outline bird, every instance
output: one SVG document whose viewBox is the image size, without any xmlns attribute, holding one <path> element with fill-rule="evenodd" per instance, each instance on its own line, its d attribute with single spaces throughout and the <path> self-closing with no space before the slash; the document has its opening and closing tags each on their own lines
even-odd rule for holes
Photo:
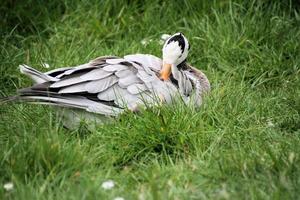
<svg viewBox="0 0 300 200">
<path fill-rule="evenodd" d="M 68 122 L 64 124 L 68 129 L 76 126 L 83 117 L 93 120 L 98 123 L 103 123 L 106 119 L 110 119 L 114 118 L 127 110 L 135 112 L 146 106 L 161 103 L 171 104 L 175 99 L 179 98 L 183 100 L 186 104 L 191 103 L 197 107 L 201 106 L 203 96 L 210 91 L 210 83 L 207 77 L 203 72 L 187 63 L 188 54 L 191 46 L 183 33 L 179 32 L 164 38 L 164 42 L 162 50 L 162 59 L 156 56 L 148 54 L 136 54 L 126 55 L 122 57 L 114 56 L 104 56 L 94 59 L 87 63 L 72 67 L 65 67 L 52 70 L 44 73 L 37 70 L 24 64 L 20 66 L 20 72 L 33 80 L 34 84 L 30 87 L 19 89 L 16 95 L 2 98 L 2 102 L 18 101 L 32 103 L 51 105 L 64 109 L 60 109 L 60 113 Z"/>
</svg>

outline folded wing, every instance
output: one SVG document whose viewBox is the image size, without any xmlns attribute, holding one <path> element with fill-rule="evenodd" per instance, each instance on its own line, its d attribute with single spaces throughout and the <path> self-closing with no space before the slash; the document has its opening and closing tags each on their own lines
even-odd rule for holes
<svg viewBox="0 0 300 200">
<path fill-rule="evenodd" d="M 68 107 L 73 107 L 101 114 L 115 116 L 127 108 L 131 110 L 136 110 L 140 104 L 147 103 L 152 103 L 158 100 L 170 102 L 172 97 L 178 89 L 170 82 L 161 81 L 158 77 L 158 73 L 161 69 L 162 61 L 158 58 L 152 55 L 136 54 L 123 57 L 125 58 L 111 57 L 101 57 L 79 66 L 56 69 L 46 73 L 42 73 L 30 68 L 26 68 L 29 75 L 41 73 L 41 78 L 44 80 L 32 87 L 25 89 L 19 91 L 19 99 L 30 101 L 37 101 L 42 103 Z"/>
</svg>

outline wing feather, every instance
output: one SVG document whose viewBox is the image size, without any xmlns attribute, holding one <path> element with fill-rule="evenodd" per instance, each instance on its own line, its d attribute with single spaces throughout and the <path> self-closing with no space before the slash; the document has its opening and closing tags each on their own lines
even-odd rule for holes
<svg viewBox="0 0 300 200">
<path fill-rule="evenodd" d="M 131 110 L 136 110 L 137 106 L 142 103 L 142 100 L 137 97 L 139 96 L 131 94 L 127 91 L 124 91 L 124 92 L 121 97 L 117 98 L 114 102 L 121 107 L 125 108 L 129 108 Z"/>
<path fill-rule="evenodd" d="M 162 64 L 162 60 L 159 58 L 155 56 L 146 54 L 132 54 L 134 55 L 130 55 L 124 56 L 125 59 L 129 61 L 139 63 L 157 72 L 161 70 Z"/>
<path fill-rule="evenodd" d="M 63 97 L 57 98 L 53 97 L 37 96 L 28 96 L 26 97 L 21 97 L 24 99 L 41 100 L 39 101 L 49 102 L 49 104 L 53 104 L 53 103 L 58 106 L 60 106 L 76 108 L 84 109 L 90 112 L 98 113 L 99 114 L 115 116 L 123 111 L 121 109 L 103 104 L 102 103 L 98 103 L 81 96 L 74 97 Z"/>
<path fill-rule="evenodd" d="M 121 78 L 129 76 L 134 76 L 135 75 L 134 72 L 128 69 L 124 69 L 126 70 L 122 70 L 115 72 L 115 75 L 119 78 Z"/>
<path fill-rule="evenodd" d="M 97 67 L 90 64 L 91 63 L 88 63 L 74 67 L 70 68 L 72 69 L 67 70 L 60 74 L 55 77 L 58 78 L 62 78 L 63 76 L 67 76 L 72 74 L 81 70 L 92 69 L 96 68 Z"/>
<path fill-rule="evenodd" d="M 118 80 L 118 84 L 121 86 L 119 87 L 126 88 L 130 85 L 137 83 L 141 83 L 141 80 L 135 75 L 131 76 L 130 76 L 122 78 L 121 78 Z"/>
<path fill-rule="evenodd" d="M 100 68 L 101 69 L 95 69 L 91 71 L 80 76 L 81 79 L 86 81 L 91 80 L 95 80 L 105 78 L 113 74 L 113 72 L 108 72 Z"/>
<path fill-rule="evenodd" d="M 67 70 L 71 69 L 71 67 L 65 67 L 61 68 L 55 69 L 49 71 L 44 74 L 49 75 L 53 77 L 53 76 L 57 76 L 57 75 L 62 73 Z"/>
<path fill-rule="evenodd" d="M 113 72 L 122 70 L 126 70 L 128 67 L 124 65 L 118 64 L 110 64 L 112 65 L 108 65 L 102 68 L 103 70 L 109 72 Z"/>
<path fill-rule="evenodd" d="M 85 90 L 89 93 L 97 93 L 101 92 L 105 90 L 114 84 L 118 82 L 118 80 L 116 76 L 113 75 L 106 78 L 98 80 L 88 82 L 85 86 Z"/>
<path fill-rule="evenodd" d="M 156 76 L 150 75 L 144 71 L 140 70 L 139 72 L 138 70 L 137 77 L 139 78 L 145 83 L 153 82 L 159 80 Z"/>
<path fill-rule="evenodd" d="M 114 84 L 113 86 L 104 91 L 99 93 L 97 96 L 98 99 L 106 101 L 112 101 L 117 99 L 118 98 L 119 98 L 125 94 L 126 90 L 126 89 L 121 88 L 118 84 Z"/>
<path fill-rule="evenodd" d="M 114 59 L 108 59 L 107 58 L 106 63 L 111 64 L 113 65 L 123 63 L 121 62 L 126 62 L 126 60 L 122 58 L 116 58 Z"/>
<path fill-rule="evenodd" d="M 145 84 L 137 83 L 139 84 L 134 84 L 129 86 L 127 89 L 131 94 L 138 94 L 147 90 L 147 86 L 146 88 Z"/>
<path fill-rule="evenodd" d="M 99 57 L 90 61 L 89 63 L 92 65 L 97 66 L 105 64 L 107 59 L 116 59 L 120 57 L 114 56 L 102 56 L 100 57 Z"/>
<path fill-rule="evenodd" d="M 80 83 L 86 81 L 84 80 L 79 76 L 83 75 L 83 73 L 78 73 L 80 74 L 73 74 L 63 78 L 63 79 L 60 80 L 50 85 L 50 88 L 57 88 L 64 87 Z"/>
<path fill-rule="evenodd" d="M 63 88 L 58 91 L 59 94 L 63 94 L 74 93 L 86 92 L 86 88 L 85 87 L 87 83 L 81 83 L 77 84 L 66 87 Z"/>
</svg>

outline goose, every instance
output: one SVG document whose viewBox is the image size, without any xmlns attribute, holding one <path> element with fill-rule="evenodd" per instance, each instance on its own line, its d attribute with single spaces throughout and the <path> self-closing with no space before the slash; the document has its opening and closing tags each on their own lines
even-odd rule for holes
<svg viewBox="0 0 300 200">
<path fill-rule="evenodd" d="M 107 118 L 114 118 L 126 110 L 137 111 L 145 105 L 155 105 L 157 102 L 171 104 L 175 98 L 181 98 L 186 104 L 191 103 L 198 107 L 201 105 L 203 96 L 210 91 L 210 85 L 209 81 L 204 73 L 196 68 L 191 66 L 187 62 L 187 57 L 190 49 L 190 45 L 186 37 L 181 33 L 176 33 L 166 38 L 162 49 L 162 59 L 152 55 L 146 54 L 137 54 L 127 55 L 123 57 L 111 56 L 105 56 L 99 57 L 85 64 L 72 67 L 59 68 L 43 73 L 35 69 L 24 64 L 20 66 L 20 72 L 26 75 L 35 82 L 32 86 L 18 90 L 17 95 L 3 98 L 1 102 L 16 101 L 52 105 L 78 111 L 87 118 L 92 113 L 97 115 L 102 123 Z M 69 128 L 80 121 L 76 112 L 67 114 L 68 121 L 73 121 L 73 124 L 69 122 L 64 125 Z"/>
</svg>

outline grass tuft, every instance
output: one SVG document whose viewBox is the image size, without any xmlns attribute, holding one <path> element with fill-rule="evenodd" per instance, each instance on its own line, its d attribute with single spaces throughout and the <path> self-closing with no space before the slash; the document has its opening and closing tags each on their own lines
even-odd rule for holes
<svg viewBox="0 0 300 200">
<path fill-rule="evenodd" d="M 102 55 L 123 55 L 135 53 L 148 53 L 161 57 L 160 35 L 164 33 L 184 32 L 192 45 L 188 62 L 206 73 L 212 85 L 212 91 L 198 111 L 181 103 L 145 109 L 139 113 L 125 113 L 110 124 L 99 126 L 93 131 L 89 131 L 84 125 L 73 131 L 64 130 L 53 108 L 43 106 L 19 104 L 0 105 L 0 199 L 113 199 L 118 196 L 130 199 L 297 199 L 300 186 L 300 144 L 300 81 L 299 77 L 300 49 L 300 5 L 297 0 L 281 1 L 235 1 L 231 0 L 195 1 L 109 1 L 96 0 L 84 1 L 69 0 L 45 2 L 30 0 L 26 1 L 7 1 L 0 5 L 0 96 L 13 95 L 16 89 L 30 85 L 30 80 L 19 74 L 18 65 L 25 63 L 42 71 L 47 71 L 41 63 L 49 63 L 50 69 L 81 64 Z M 110 191 L 102 190 L 101 183 L 111 178 L 117 185 Z M 14 185 L 13 191 L 7 191 L 1 186 L 11 181 Z"/>
</svg>

